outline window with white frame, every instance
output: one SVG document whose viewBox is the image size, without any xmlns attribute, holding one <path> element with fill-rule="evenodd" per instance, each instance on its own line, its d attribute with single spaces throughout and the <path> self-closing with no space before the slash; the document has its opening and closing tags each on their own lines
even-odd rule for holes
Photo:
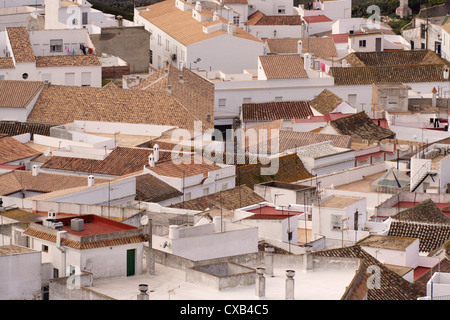
<svg viewBox="0 0 450 320">
<path fill-rule="evenodd" d="M 81 75 L 81 86 L 90 86 L 91 84 L 91 72 L 82 72 Z"/>
<path fill-rule="evenodd" d="M 63 50 L 63 40 L 61 39 L 52 39 L 54 40 L 50 40 L 50 52 L 62 52 Z"/>
<path fill-rule="evenodd" d="M 342 216 L 340 215 L 336 215 L 332 214 L 331 217 L 331 230 L 341 230 L 342 226 L 342 219 L 341 221 Z"/>
<path fill-rule="evenodd" d="M 160 47 L 161 45 L 161 35 L 158 35 L 157 38 L 157 43 Z"/>
<path fill-rule="evenodd" d="M 219 99 L 218 104 L 219 102 L 219 107 L 225 107 L 226 105 L 226 99 Z"/>
<path fill-rule="evenodd" d="M 366 40 L 359 40 L 359 47 L 366 47 Z"/>
<path fill-rule="evenodd" d="M 165 48 L 168 52 L 170 47 L 169 41 L 170 40 L 166 39 L 165 44 Z"/>
</svg>

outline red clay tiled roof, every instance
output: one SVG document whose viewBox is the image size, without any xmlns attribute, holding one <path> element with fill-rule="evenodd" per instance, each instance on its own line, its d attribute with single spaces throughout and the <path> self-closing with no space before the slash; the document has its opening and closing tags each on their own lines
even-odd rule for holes
<svg viewBox="0 0 450 320">
<path fill-rule="evenodd" d="M 114 239 L 102 240 L 87 242 L 82 242 L 68 239 L 63 237 L 61 240 L 61 244 L 64 246 L 70 247 L 78 250 L 82 250 L 99 248 L 113 246 L 123 245 L 135 243 L 139 243 L 147 241 L 146 237 L 143 235 L 135 235 L 133 236 L 127 236 L 121 237 Z M 23 233 L 31 237 L 35 237 L 43 240 L 56 243 L 56 235 L 30 228 L 26 230 Z"/>
<path fill-rule="evenodd" d="M 31 157 L 40 155 L 41 153 L 33 149 L 11 137 L 2 137 L 0 140 L 0 164 L 8 163 L 11 162 Z"/>
<path fill-rule="evenodd" d="M 15 67 L 13 60 L 11 57 L 3 57 L 1 58 L 0 59 L 0 69 L 14 69 Z"/>
<path fill-rule="evenodd" d="M 15 62 L 18 63 L 22 63 L 35 62 L 35 57 L 33 52 L 32 47 L 28 34 L 26 27 L 7 27 L 6 30 L 12 49 Z"/>
<path fill-rule="evenodd" d="M 254 13 L 248 17 L 248 25 L 301 25 L 302 21 L 301 16 L 297 15 L 270 15 L 272 16 L 265 15 L 259 10 Z"/>
<path fill-rule="evenodd" d="M 9 80 L 0 80 L 0 107 L 15 108 L 23 108 L 27 107 L 31 100 L 36 97 L 45 84 L 39 81 L 31 81 Z"/>
<path fill-rule="evenodd" d="M 328 22 L 332 22 L 332 20 L 326 16 L 324 15 L 320 15 L 316 16 L 307 16 L 302 18 L 308 23 L 315 23 Z"/>
<path fill-rule="evenodd" d="M 368 290 L 367 297 L 368 300 L 415 300 L 419 297 L 423 296 L 423 293 L 415 286 L 385 266 L 372 256 L 365 251 L 360 246 L 356 245 L 354 246 L 313 252 L 313 256 L 337 257 L 352 258 L 357 258 L 361 260 L 363 268 L 367 270 L 369 266 L 375 266 L 380 268 L 381 275 L 380 288 L 376 288 Z"/>
<path fill-rule="evenodd" d="M 308 78 L 308 74 L 304 68 L 303 60 L 299 54 L 287 54 L 285 55 L 272 55 L 260 56 L 261 65 L 268 80 L 269 79 L 281 79 L 304 78 Z"/>
<path fill-rule="evenodd" d="M 53 156 L 50 160 L 43 164 L 42 168 L 61 170 L 102 174 L 116 176 L 122 176 L 126 174 L 142 171 L 144 166 L 148 164 L 148 157 L 154 151 L 151 149 L 143 148 L 121 147 L 117 147 L 103 160 L 97 160 L 77 158 Z M 164 161 L 164 157 L 168 153 L 160 152 L 160 161 Z M 170 157 L 170 152 L 167 156 Z"/>
<path fill-rule="evenodd" d="M 271 53 L 280 54 L 284 54 L 289 53 L 294 54 L 298 53 L 298 41 L 302 41 L 302 53 L 309 53 L 320 58 L 325 59 L 329 59 L 338 56 L 335 44 L 332 39 L 323 37 L 325 38 L 285 38 L 267 39 L 267 44 L 269 49 Z"/>
<path fill-rule="evenodd" d="M 332 38 L 335 43 L 348 43 L 348 33 L 345 33 L 341 34 L 331 34 L 326 37 Z"/>
<path fill-rule="evenodd" d="M 57 67 L 83 66 L 101 66 L 100 58 L 96 55 L 60 55 L 56 56 L 35 56 L 36 62 L 36 68 Z"/>
<path fill-rule="evenodd" d="M 243 121 L 271 121 L 283 119 L 289 119 L 306 118 L 313 115 L 308 101 L 280 101 L 278 102 L 245 103 L 242 104 L 242 111 Z"/>
</svg>

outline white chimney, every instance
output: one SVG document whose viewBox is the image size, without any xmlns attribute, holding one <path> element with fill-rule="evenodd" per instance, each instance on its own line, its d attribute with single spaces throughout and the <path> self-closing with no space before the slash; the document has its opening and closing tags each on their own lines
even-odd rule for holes
<svg viewBox="0 0 450 320">
<path fill-rule="evenodd" d="M 293 270 L 286 270 L 286 276 L 287 276 L 285 288 L 285 299 L 288 300 L 294 300 L 295 282 L 294 278 L 295 274 L 295 271 Z"/>
<path fill-rule="evenodd" d="M 48 210 L 48 219 L 56 219 L 56 214 L 54 210 L 50 210 L 49 212 Z"/>
<path fill-rule="evenodd" d="M 302 47 L 303 49 L 302 45 L 302 41 L 300 39 L 298 42 L 298 46 L 297 53 L 301 55 L 303 58 L 303 54 Z"/>
<path fill-rule="evenodd" d="M 445 79 L 449 79 L 449 68 L 447 67 L 445 67 L 444 70 L 443 78 Z"/>
<path fill-rule="evenodd" d="M 171 85 L 167 85 L 167 92 L 170 94 L 172 94 L 172 86 Z"/>
<path fill-rule="evenodd" d="M 305 53 L 304 56 L 304 68 L 306 71 L 310 70 L 311 66 L 311 54 L 307 53 Z"/>
<path fill-rule="evenodd" d="M 199 12 L 202 11 L 202 6 L 200 1 L 197 1 L 195 5 L 195 10 Z"/>
<path fill-rule="evenodd" d="M 348 66 L 347 61 L 346 59 L 342 59 L 342 67 L 347 67 Z"/>
<path fill-rule="evenodd" d="M 89 175 L 88 178 L 88 186 L 93 186 L 95 182 L 95 177 L 93 175 Z"/>
<path fill-rule="evenodd" d="M 432 107 L 436 107 L 436 95 L 437 91 L 435 87 L 433 87 L 432 92 Z"/>
<path fill-rule="evenodd" d="M 219 15 L 217 11 L 214 11 L 213 17 L 213 21 L 218 21 L 219 19 Z"/>
<path fill-rule="evenodd" d="M 312 251 L 312 247 L 311 245 L 307 245 L 306 247 L 305 245 L 305 253 L 303 257 L 303 270 L 306 272 L 312 272 L 313 270 L 313 260 Z"/>
<path fill-rule="evenodd" d="M 32 168 L 32 176 L 37 176 L 39 172 L 39 166 L 37 165 L 33 165 Z"/>
<path fill-rule="evenodd" d="M 265 250 L 265 262 L 266 272 L 268 276 L 274 277 L 273 269 L 274 259 L 274 248 L 272 247 L 266 247 Z"/>
<path fill-rule="evenodd" d="M 230 34 L 234 34 L 234 27 L 232 23 L 230 21 L 227 26 L 227 32 Z"/>
<path fill-rule="evenodd" d="M 256 280 L 255 285 L 256 283 L 255 290 L 255 295 L 258 297 L 265 297 L 265 279 L 264 275 L 265 269 L 263 268 L 256 268 L 257 277 Z"/>
<path fill-rule="evenodd" d="M 154 150 L 154 154 L 155 164 L 158 160 L 159 162 L 159 155 L 160 157 L 159 150 L 159 145 L 157 144 L 155 144 L 153 148 Z"/>
<path fill-rule="evenodd" d="M 150 167 L 155 167 L 155 158 L 153 154 L 150 154 L 149 157 L 149 163 Z"/>
</svg>

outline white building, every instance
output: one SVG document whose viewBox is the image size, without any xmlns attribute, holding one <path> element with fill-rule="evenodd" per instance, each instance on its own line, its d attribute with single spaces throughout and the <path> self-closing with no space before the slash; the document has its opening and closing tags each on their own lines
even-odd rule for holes
<svg viewBox="0 0 450 320">
<path fill-rule="evenodd" d="M 49 219 L 44 221 L 30 224 L 29 228 L 24 232 L 30 239 L 30 248 L 42 252 L 42 263 L 51 263 L 52 267 L 50 278 L 66 277 L 74 274 L 78 275 L 83 271 L 91 272 L 94 278 L 105 278 L 131 276 L 143 273 L 143 246 L 147 236 L 143 234 L 142 228 L 138 228 L 95 215 L 81 215 L 74 218 L 67 218 L 55 219 L 49 211 Z"/>
<path fill-rule="evenodd" d="M 0 289 L 0 300 L 41 300 L 41 294 L 42 272 L 43 268 L 41 262 L 41 254 L 40 250 L 35 250 L 16 245 L 8 245 L 6 246 L 0 246 L 0 269 L 2 270 L 0 273 L 0 280 L 1 284 Z"/>
<path fill-rule="evenodd" d="M 241 225 L 224 221 L 219 217 L 214 217 L 213 222 L 202 223 L 189 227 L 183 227 L 176 225 L 169 226 L 169 234 L 165 236 L 152 235 L 152 243 L 153 249 L 184 258 L 196 261 L 254 253 L 258 252 L 258 228 Z"/>
<path fill-rule="evenodd" d="M 202 5 L 199 1 L 195 5 L 187 2 L 166 0 L 147 7 L 135 8 L 134 20 L 137 24 L 142 25 L 151 33 L 150 42 L 150 66 L 158 70 L 170 63 L 180 68 L 185 67 L 191 69 L 220 70 L 227 72 L 239 72 L 246 68 L 257 68 L 257 56 L 264 54 L 264 45 L 262 41 L 249 33 L 238 27 L 230 21 L 220 16 L 218 12 L 214 12 L 202 9 Z"/>
<path fill-rule="evenodd" d="M 367 199 L 359 197 L 341 196 L 333 195 L 322 200 L 317 204 L 313 204 L 312 217 L 312 230 L 313 240 L 323 236 L 325 237 L 325 248 L 334 248 L 348 245 L 354 243 L 363 238 L 369 235 L 369 231 L 364 231 L 367 221 Z"/>
<path fill-rule="evenodd" d="M 7 28 L 6 31 L 0 32 L 0 44 L 6 48 L 0 54 L 0 80 L 48 81 L 57 85 L 101 87 L 101 63 L 99 57 L 94 54 L 93 46 L 86 30 L 79 30 L 35 31 L 28 33 L 25 27 Z M 85 47 L 85 53 L 80 50 L 80 43 Z"/>
<path fill-rule="evenodd" d="M 326 0 L 324 1 L 317 0 L 311 1 L 312 5 L 310 9 L 307 5 L 300 4 L 296 9 L 299 14 L 303 17 L 316 16 L 325 16 L 329 18 L 333 21 L 337 21 L 339 19 L 347 19 L 351 17 L 351 10 L 352 0 L 332 0 L 330 1 Z"/>
<path fill-rule="evenodd" d="M 450 146 L 446 144 L 434 144 L 411 158 L 411 169 L 410 178 L 411 176 L 410 188 L 411 192 L 418 191 L 429 193 L 447 193 L 447 186 L 450 182 L 450 171 L 448 170 L 450 163 L 450 154 L 449 156 Z"/>
</svg>

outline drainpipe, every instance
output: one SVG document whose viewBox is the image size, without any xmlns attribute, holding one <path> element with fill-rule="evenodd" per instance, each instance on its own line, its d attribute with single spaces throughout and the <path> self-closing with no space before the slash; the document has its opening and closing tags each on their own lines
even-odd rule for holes
<svg viewBox="0 0 450 320">
<path fill-rule="evenodd" d="M 56 245 L 57 249 L 61 252 L 61 277 L 65 277 L 66 275 L 66 251 L 62 245 L 61 244 L 61 235 L 67 233 L 67 231 L 58 231 L 57 234 Z"/>
</svg>

